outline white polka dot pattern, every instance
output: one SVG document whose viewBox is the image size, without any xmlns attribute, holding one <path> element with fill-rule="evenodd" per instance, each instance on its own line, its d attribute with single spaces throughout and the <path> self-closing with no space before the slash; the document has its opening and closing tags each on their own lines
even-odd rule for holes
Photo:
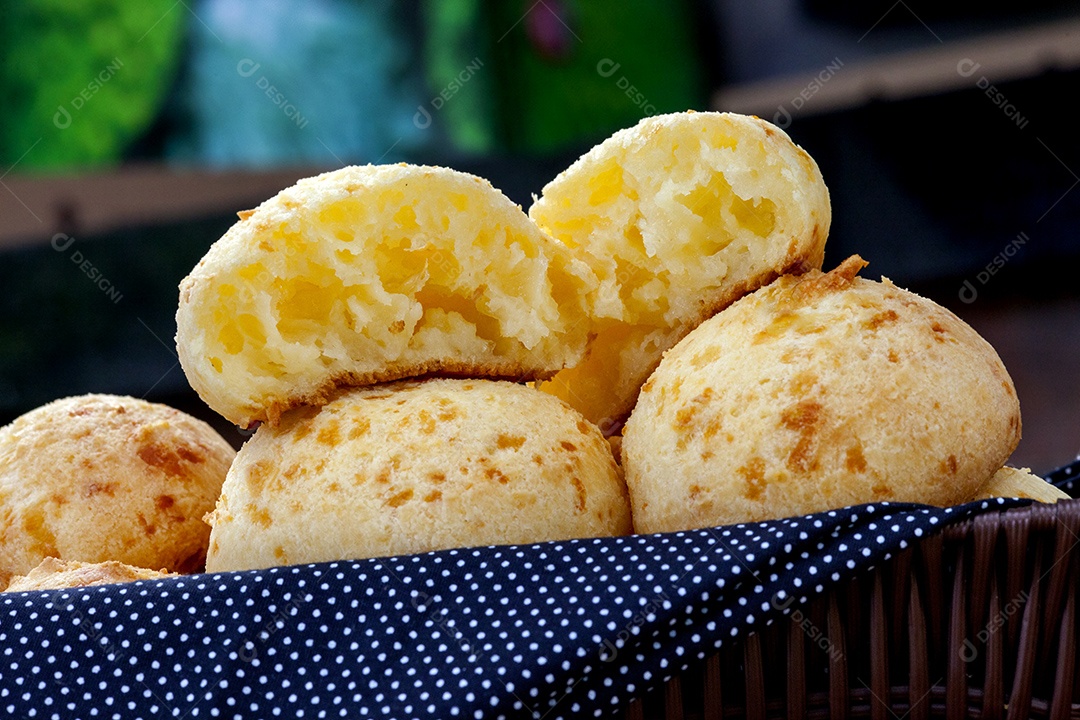
<svg viewBox="0 0 1080 720">
<path fill-rule="evenodd" d="M 879 564 L 917 539 L 981 511 L 1002 509 L 1018 503 L 994 499 L 949 510 L 881 503 L 786 520 L 666 534 L 447 551 L 411 556 L 185 577 L 90 588 L 0 595 L 0 713 L 19 718 L 260 718 L 467 717 L 476 718 L 612 716 L 637 697 L 736 638 L 797 608 L 830 585 Z"/>
<path fill-rule="evenodd" d="M 1077 497 L 1080 486 L 1080 455 L 1076 460 L 1070 464 L 1052 471 L 1043 478 L 1058 487 L 1071 497 Z"/>
</svg>

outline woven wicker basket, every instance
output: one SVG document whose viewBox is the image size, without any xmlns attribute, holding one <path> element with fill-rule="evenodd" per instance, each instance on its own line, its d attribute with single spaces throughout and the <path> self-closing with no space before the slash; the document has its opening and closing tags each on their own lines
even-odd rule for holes
<svg viewBox="0 0 1080 720">
<path fill-rule="evenodd" d="M 796 609 L 760 632 L 731 645 L 627 709 L 627 718 L 748 718 L 867 718 L 900 720 L 934 718 L 1080 718 L 1080 680 L 1077 661 L 1077 575 L 1080 540 L 1080 499 L 986 514 L 954 526 L 906 550 L 864 577 L 831 589 L 804 608 Z"/>
</svg>

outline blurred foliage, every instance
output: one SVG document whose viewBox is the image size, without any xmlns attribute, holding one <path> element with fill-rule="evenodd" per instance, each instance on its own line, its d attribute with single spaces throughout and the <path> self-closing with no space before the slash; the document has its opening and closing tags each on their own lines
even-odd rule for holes
<svg viewBox="0 0 1080 720">
<path fill-rule="evenodd" d="M 332 165 L 347 162 L 393 162 L 425 147 L 433 138 L 412 120 L 423 95 L 422 69 L 416 57 L 413 3 L 396 0 L 278 0 L 270 3 L 245 0 L 205 0 L 193 6 L 201 21 L 190 24 L 190 48 L 185 75 L 177 89 L 177 132 L 166 144 L 170 159 L 214 166 L 251 166 L 315 164 Z"/>
<path fill-rule="evenodd" d="M 426 0 L 424 6 L 425 64 L 430 99 L 418 109 L 418 118 L 437 127 L 455 149 L 473 153 L 521 153 L 546 154 L 584 147 L 649 115 L 689 109 L 706 109 L 706 81 L 694 23 L 695 1 L 682 0 L 660 3 L 650 0 Z"/>
<path fill-rule="evenodd" d="M 648 115 L 706 105 L 705 74 L 696 41 L 695 0 L 397 0 L 280 0 L 254 3 L 247 0 L 145 0 L 131 4 L 118 0 L 0 0 L 0 98 L 5 116 L 0 128 L 0 168 L 19 162 L 19 171 L 104 165 L 137 154 L 216 166 L 392 161 L 439 150 L 480 155 L 519 153 L 549 154 L 582 147 Z"/>
<path fill-rule="evenodd" d="M 425 16 L 426 44 L 426 75 L 431 96 L 418 110 L 420 122 L 424 120 L 423 112 L 433 117 L 437 127 L 443 128 L 454 149 L 476 154 L 489 153 L 497 148 L 497 98 L 495 94 L 495 78 L 490 66 L 491 56 L 483 13 L 483 0 L 428 0 Z"/>
<path fill-rule="evenodd" d="M 657 2 L 650 0 L 485 0 L 485 18 L 489 24 L 493 70 L 497 75 L 500 133 L 513 151 L 549 152 L 598 140 L 649 115 L 692 109 L 707 109 L 707 94 L 693 22 L 693 3 L 688 0 Z"/>
<path fill-rule="evenodd" d="M 5 169 L 19 160 L 19 171 L 105 164 L 118 160 L 126 147 L 148 127 L 171 85 L 176 70 L 188 14 L 183 3 L 172 0 L 80 0 L 23 0 L 0 3 L 0 99 L 5 117 L 0 127 L 0 163 Z"/>
</svg>

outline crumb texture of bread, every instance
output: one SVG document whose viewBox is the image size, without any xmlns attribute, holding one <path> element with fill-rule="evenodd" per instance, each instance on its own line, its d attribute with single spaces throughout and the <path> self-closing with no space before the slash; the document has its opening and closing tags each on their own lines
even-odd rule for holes
<svg viewBox="0 0 1080 720">
<path fill-rule="evenodd" d="M 685 112 L 647 118 L 597 145 L 546 186 L 528 213 L 539 226 L 589 264 L 598 277 L 598 286 L 588 296 L 593 313 L 592 338 L 584 362 L 559 373 L 540 387 L 562 398 L 594 422 L 612 429 L 629 414 L 641 386 L 662 358 L 663 353 L 709 316 L 781 275 L 820 268 L 831 220 L 829 193 L 814 160 L 777 127 L 758 118 L 728 113 Z"/>
<path fill-rule="evenodd" d="M 1054 503 L 1058 501 L 1071 499 L 1068 494 L 1033 473 L 1027 468 L 1016 468 L 1005 466 L 999 470 L 969 499 L 970 501 L 999 498 L 1014 498 L 1029 499 L 1045 503 Z"/>
<path fill-rule="evenodd" d="M 787 276 L 742 299 L 698 327 L 668 353 L 646 385 L 623 434 L 623 464 L 638 532 L 657 532 L 788 517 L 868 502 L 901 501 L 950 506 L 966 501 L 1010 456 L 1021 436 L 1020 409 L 1013 383 L 994 349 L 970 327 L 943 307 L 883 280 L 879 283 L 855 276 L 865 262 L 854 256 L 830 273 L 811 271 L 800 277 Z"/>
<path fill-rule="evenodd" d="M 286 413 L 278 426 L 262 425 L 241 450 L 228 476 L 216 509 L 207 520 L 212 526 L 207 572 L 414 553 L 450 548 L 630 534 L 631 528 L 629 502 L 622 476 L 600 431 L 556 398 L 528 387 L 504 381 L 431 379 L 343 391 L 321 408 L 304 407 Z"/>
<path fill-rule="evenodd" d="M 164 570 L 157 571 L 128 565 L 115 561 L 92 563 L 59 560 L 53 557 L 47 557 L 36 567 L 27 574 L 15 576 L 4 592 L 18 592 L 85 587 L 165 578 L 175 575 Z"/>
<path fill-rule="evenodd" d="M 176 337 L 180 360 L 190 383 L 208 405 L 234 423 L 274 422 L 288 408 L 324 403 L 337 387 L 359 386 L 428 374 L 521 379 L 544 378 L 581 360 L 588 331 L 585 297 L 597 282 L 591 270 L 564 247 L 540 231 L 524 212 L 485 180 L 452 169 L 404 165 L 348 167 L 298 182 L 243 217 L 218 241 L 181 284 Z"/>
<path fill-rule="evenodd" d="M 104 395 L 87 395 L 62 399 L 33 410 L 0 429 L 0 586 L 13 575 L 28 573 L 47 557 L 92 563 L 113 560 L 138 567 L 161 568 L 178 572 L 201 572 L 210 532 L 201 518 L 212 509 L 236 451 L 208 424 L 167 406 L 127 397 Z"/>
</svg>

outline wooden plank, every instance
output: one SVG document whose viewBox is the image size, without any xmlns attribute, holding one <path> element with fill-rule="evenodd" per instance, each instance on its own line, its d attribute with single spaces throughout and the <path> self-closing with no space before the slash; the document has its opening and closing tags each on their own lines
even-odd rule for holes
<svg viewBox="0 0 1080 720">
<path fill-rule="evenodd" d="M 977 87 L 981 77 L 994 84 L 1038 75 L 1050 69 L 1068 70 L 1080 67 L 1080 19 L 1071 19 L 965 40 L 952 41 L 927 48 L 850 62 L 838 57 L 825 64 L 817 73 L 801 72 L 784 77 L 722 88 L 713 95 L 712 109 L 759 115 L 765 119 L 784 125 L 784 111 L 795 117 L 818 115 L 861 106 L 873 100 L 900 100 Z"/>
<path fill-rule="evenodd" d="M 322 172 L 325 168 L 282 168 L 262 171 L 252 170 L 221 171 L 178 169 L 163 165 L 148 164 L 122 167 L 118 169 L 63 176 L 35 175 L 20 176 L 15 172 L 3 178 L 0 188 L 0 250 L 31 244 L 47 243 L 58 232 L 74 235 L 101 233 L 128 226 L 146 225 L 233 212 L 254 206 L 304 177 Z"/>
</svg>

